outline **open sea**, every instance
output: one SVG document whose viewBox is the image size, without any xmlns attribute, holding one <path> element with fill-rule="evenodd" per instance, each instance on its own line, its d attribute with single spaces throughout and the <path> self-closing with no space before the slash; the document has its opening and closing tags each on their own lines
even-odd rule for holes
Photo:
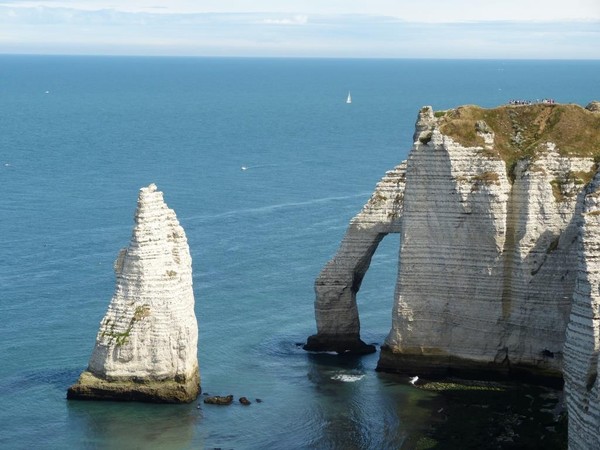
<svg viewBox="0 0 600 450">
<path fill-rule="evenodd" d="M 436 395 L 410 386 L 404 378 L 374 372 L 378 354 L 357 358 L 310 354 L 298 347 L 315 331 L 313 283 L 323 265 L 334 255 L 350 219 L 358 212 L 383 174 L 408 156 L 418 109 L 425 104 L 442 110 L 466 103 L 492 107 L 517 99 L 554 98 L 557 102 L 585 104 L 600 97 L 600 61 L 533 61 L 373 60 L 0 56 L 0 449 L 377 449 L 410 447 L 411 439 L 427 428 Z M 155 182 L 185 229 L 192 254 L 199 335 L 199 359 L 203 391 L 215 395 L 247 396 L 254 404 L 221 407 L 195 402 L 187 406 L 65 401 L 66 390 L 86 367 L 100 322 L 114 290 L 113 260 L 130 239 L 138 189 Z M 399 236 L 392 235 L 383 240 L 358 295 L 363 340 L 381 344 L 390 328 Z M 350 90 L 353 104 L 344 103 Z"/>
</svg>

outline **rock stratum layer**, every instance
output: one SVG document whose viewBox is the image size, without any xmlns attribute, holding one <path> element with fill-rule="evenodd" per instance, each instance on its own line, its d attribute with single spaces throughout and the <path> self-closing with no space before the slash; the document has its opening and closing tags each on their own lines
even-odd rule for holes
<svg viewBox="0 0 600 450">
<path fill-rule="evenodd" d="M 162 193 L 153 184 L 140 190 L 133 233 L 129 247 L 121 250 L 115 264 L 116 288 L 106 314 L 101 322 L 93 352 L 87 370 L 83 372 L 76 384 L 70 387 L 67 394 L 68 399 L 95 399 L 177 403 L 193 401 L 201 391 L 197 354 L 198 329 L 194 310 L 191 259 L 185 233 L 172 210 L 165 204 Z"/>
</svg>

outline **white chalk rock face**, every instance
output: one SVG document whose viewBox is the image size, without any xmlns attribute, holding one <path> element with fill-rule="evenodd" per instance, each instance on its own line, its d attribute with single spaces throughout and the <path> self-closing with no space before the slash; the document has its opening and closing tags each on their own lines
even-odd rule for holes
<svg viewBox="0 0 600 450">
<path fill-rule="evenodd" d="M 600 178 L 598 174 L 586 190 L 584 209 L 581 221 L 581 241 L 579 247 L 576 285 L 573 300 L 572 309 L 566 335 L 564 373 L 569 425 L 568 433 L 569 450 L 584 450 L 600 448 L 600 404 L 598 374 L 598 356 L 600 349 L 600 270 Z"/>
<path fill-rule="evenodd" d="M 378 366 L 388 370 L 406 370 L 415 373 L 435 372 L 436 366 L 460 365 L 463 360 L 473 364 L 494 360 L 502 331 L 499 321 L 502 315 L 501 297 L 504 265 L 502 257 L 505 245 L 507 205 L 510 192 L 504 161 L 487 155 L 484 148 L 462 146 L 440 132 L 430 108 L 422 108 L 417 122 L 414 146 L 408 158 L 401 237 L 400 260 L 392 327 Z"/>
<path fill-rule="evenodd" d="M 556 379 L 561 378 L 564 335 L 569 318 L 570 305 L 575 279 L 577 236 L 576 218 L 581 207 L 582 179 L 594 171 L 594 160 L 588 157 L 561 156 L 552 142 L 537 144 L 535 156 L 518 160 L 512 168 L 511 181 L 504 162 L 495 150 L 497 136 L 485 122 L 479 120 L 474 127 L 484 144 L 467 148 L 443 133 L 430 108 L 424 108 L 420 113 L 414 145 L 407 164 L 401 237 L 400 261 L 392 326 L 378 364 L 378 369 L 407 373 L 426 373 L 432 376 L 455 374 L 474 375 L 493 372 Z M 515 123 L 515 129 L 531 127 L 530 123 Z"/>
<path fill-rule="evenodd" d="M 594 169 L 593 158 L 560 156 L 554 144 L 547 142 L 535 159 L 520 161 L 515 168 L 515 178 L 508 206 L 507 227 L 507 242 L 505 246 L 502 303 L 503 312 L 502 319 L 504 331 L 502 344 L 495 361 L 504 360 L 514 366 L 528 365 L 537 370 L 547 370 L 560 373 L 562 369 L 565 334 L 571 308 L 572 294 L 575 286 L 579 227 L 578 222 L 582 207 L 584 182 L 572 174 L 592 174 Z"/>
<path fill-rule="evenodd" d="M 194 309 L 191 259 L 186 236 L 173 211 L 165 204 L 162 193 L 153 184 L 140 190 L 133 233 L 129 247 L 121 251 L 115 263 L 116 289 L 105 316 L 101 322 L 94 349 L 87 369 L 76 384 L 69 388 L 68 398 L 129 400 L 159 402 L 189 402 L 195 399 L 200 391 L 197 351 L 198 329 Z"/>
</svg>

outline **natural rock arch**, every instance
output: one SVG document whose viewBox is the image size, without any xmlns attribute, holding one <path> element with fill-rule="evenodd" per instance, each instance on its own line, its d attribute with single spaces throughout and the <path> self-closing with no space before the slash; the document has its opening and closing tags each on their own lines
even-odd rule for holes
<svg viewBox="0 0 600 450">
<path fill-rule="evenodd" d="M 369 266 L 373 255 L 382 239 L 389 233 L 399 233 L 402 213 L 406 163 L 404 162 L 385 174 L 377 185 L 375 191 L 360 213 L 352 219 L 336 255 L 326 265 L 315 282 L 315 313 L 317 325 L 317 334 L 309 337 L 304 349 L 312 351 L 328 351 L 362 353 L 373 353 L 376 347 L 364 343 L 360 338 L 360 324 L 356 301 L 356 297 Z"/>
</svg>

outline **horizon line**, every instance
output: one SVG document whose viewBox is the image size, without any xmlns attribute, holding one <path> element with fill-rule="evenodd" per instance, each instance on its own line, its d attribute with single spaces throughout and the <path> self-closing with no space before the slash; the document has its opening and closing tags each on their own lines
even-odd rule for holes
<svg viewBox="0 0 600 450">
<path fill-rule="evenodd" d="M 0 57 L 9 56 L 21 56 L 58 57 L 114 57 L 125 58 L 129 57 L 140 58 L 176 58 L 199 59 L 308 59 L 331 60 L 402 60 L 425 61 L 454 61 L 458 60 L 465 61 L 549 61 L 600 61 L 600 57 L 594 58 L 569 58 L 565 57 L 547 58 L 523 57 L 454 57 L 450 58 L 446 57 L 414 57 L 392 56 L 348 56 L 306 55 L 221 55 L 173 54 L 155 54 L 133 53 L 63 53 L 57 52 L 45 53 L 33 52 L 29 53 L 15 52 L 0 52 Z"/>
</svg>

